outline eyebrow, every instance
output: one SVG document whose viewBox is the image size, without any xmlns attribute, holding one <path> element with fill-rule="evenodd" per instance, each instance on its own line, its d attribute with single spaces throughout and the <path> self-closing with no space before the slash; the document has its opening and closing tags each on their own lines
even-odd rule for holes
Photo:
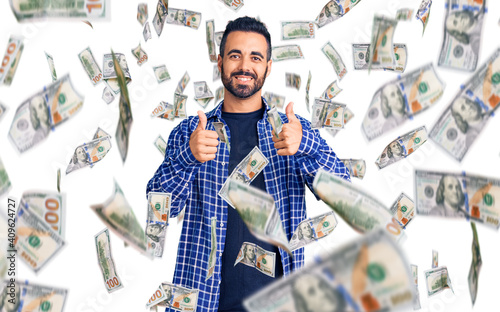
<svg viewBox="0 0 500 312">
<path fill-rule="evenodd" d="M 235 53 L 242 54 L 241 50 L 235 49 L 230 50 L 227 54 L 228 55 L 232 53 Z M 256 55 L 262 57 L 260 58 L 264 58 L 264 57 L 261 53 L 256 51 L 253 51 L 249 54 L 252 55 Z"/>
</svg>

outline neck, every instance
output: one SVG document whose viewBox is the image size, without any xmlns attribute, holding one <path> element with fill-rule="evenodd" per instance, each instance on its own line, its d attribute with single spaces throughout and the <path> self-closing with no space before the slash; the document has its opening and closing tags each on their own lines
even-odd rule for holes
<svg viewBox="0 0 500 312">
<path fill-rule="evenodd" d="M 260 90 L 250 97 L 244 99 L 236 97 L 232 94 L 225 88 L 224 97 L 224 102 L 222 107 L 222 111 L 232 113 L 244 113 L 253 112 L 258 110 L 262 108 L 261 90 Z"/>
</svg>

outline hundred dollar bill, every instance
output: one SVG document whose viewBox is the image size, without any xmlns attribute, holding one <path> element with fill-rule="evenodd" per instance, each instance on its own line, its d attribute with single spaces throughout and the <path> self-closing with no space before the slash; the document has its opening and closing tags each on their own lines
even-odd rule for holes
<svg viewBox="0 0 500 312">
<path fill-rule="evenodd" d="M 216 225 L 216 221 L 217 221 L 216 217 L 212 217 L 211 220 L 211 249 L 208 260 L 208 265 L 206 279 L 207 280 L 212 276 L 213 276 L 216 260 L 217 248 L 217 242 Z"/>
<path fill-rule="evenodd" d="M 147 53 L 144 51 L 139 42 L 139 44 L 135 49 L 134 47 L 131 51 L 134 57 L 136 57 L 137 61 L 137 64 L 140 66 L 147 62 L 148 58 Z"/>
<path fill-rule="evenodd" d="M 51 72 L 52 82 L 54 82 L 57 80 L 57 76 L 55 68 L 54 61 L 52 56 L 46 52 L 44 52 L 49 66 L 50 72 Z"/>
<path fill-rule="evenodd" d="M 290 22 L 281 22 L 281 40 L 302 39 L 315 39 L 315 30 L 314 23 L 309 21 L 300 21 Z"/>
<path fill-rule="evenodd" d="M 268 160 L 256 145 L 243 160 L 238 164 L 222 186 L 218 194 L 230 205 L 234 208 L 236 208 L 230 199 L 228 194 L 229 188 L 229 180 L 234 179 L 249 184 L 254 180 L 256 176 L 260 173 L 269 162 Z"/>
<path fill-rule="evenodd" d="M 409 21 L 411 18 L 413 14 L 413 9 L 407 8 L 400 8 L 396 13 L 396 17 L 394 18 L 398 21 Z"/>
<path fill-rule="evenodd" d="M 300 222 L 292 237 L 289 242 L 290 250 L 293 251 L 321 238 L 325 237 L 334 231 L 337 225 L 337 221 L 334 213 L 335 212 L 331 211 L 329 212 Z"/>
<path fill-rule="evenodd" d="M 213 68 L 213 81 L 215 81 L 220 80 L 221 76 L 221 74 L 218 68 L 218 66 L 216 63 Z"/>
<path fill-rule="evenodd" d="M 222 39 L 224 31 L 218 31 L 220 32 L 215 32 L 215 41 L 218 47 L 219 46 L 220 46 Z"/>
<path fill-rule="evenodd" d="M 315 98 L 315 103 L 312 108 L 311 128 L 323 128 L 342 129 L 344 126 L 344 110 L 346 106 L 345 104 L 335 103 L 328 100 L 323 99 L 319 98 Z"/>
<path fill-rule="evenodd" d="M 106 87 L 103 90 L 102 99 L 108 104 L 109 104 L 114 101 L 115 97 L 114 93 L 110 88 Z"/>
<path fill-rule="evenodd" d="M 368 68 L 369 72 L 372 66 L 393 67 L 397 64 L 396 61 L 393 46 L 393 37 L 398 21 L 384 16 L 376 15 L 374 17 L 373 24 L 370 47 L 369 48 Z"/>
<path fill-rule="evenodd" d="M 340 18 L 349 11 L 362 0 L 348 0 L 350 1 L 342 0 L 331 0 L 323 7 L 319 15 L 316 17 L 315 22 L 319 28 L 320 28 Z"/>
<path fill-rule="evenodd" d="M 477 138 L 485 125 L 494 112 L 499 107 L 500 99 L 500 47 L 492 55 L 463 86 L 451 103 L 442 114 L 430 132 L 430 138 L 447 151 L 452 156 L 459 161 L 461 161 L 473 143 Z"/>
<path fill-rule="evenodd" d="M 53 230 L 49 224 L 36 213 L 31 211 L 28 205 L 21 200 L 18 208 L 16 220 L 16 248 L 21 259 L 36 273 L 43 267 L 62 249 L 65 244 L 64 239 Z"/>
<path fill-rule="evenodd" d="M 202 19 L 202 13 L 183 9 L 168 8 L 168 14 L 165 21 L 169 24 L 179 25 L 188 27 L 198 29 Z"/>
<path fill-rule="evenodd" d="M 149 22 L 146 22 L 144 26 L 143 33 L 143 37 L 146 43 L 149 39 L 153 38 L 152 37 L 151 32 L 149 24 Z"/>
<path fill-rule="evenodd" d="M 244 0 L 218 0 L 223 3 L 229 8 L 236 12 L 237 11 L 244 5 Z"/>
<path fill-rule="evenodd" d="M 322 51 L 328 59 L 333 66 L 336 73 L 340 81 L 341 80 L 342 80 L 345 75 L 346 75 L 347 71 L 346 67 L 343 62 L 342 59 L 338 53 L 330 42 L 327 42 L 321 49 Z"/>
<path fill-rule="evenodd" d="M 49 135 L 50 131 L 80 111 L 83 105 L 83 97 L 76 91 L 71 82 L 69 73 L 60 79 L 46 87 L 23 102 L 18 108 L 15 114 L 9 133 L 9 137 L 18 151 L 22 153 L 31 148 L 39 143 Z"/>
<path fill-rule="evenodd" d="M 408 197 L 405 193 L 401 193 L 393 204 L 390 209 L 391 213 L 395 219 L 399 222 L 400 226 L 404 229 L 406 229 L 406 227 L 413 219 L 415 215 L 415 204 L 412 199 Z"/>
<path fill-rule="evenodd" d="M 354 116 L 354 113 L 346 106 L 344 109 L 344 125 L 348 123 Z M 340 130 L 339 129 L 329 128 L 325 128 L 325 129 L 328 133 L 334 137 L 335 137 Z"/>
<path fill-rule="evenodd" d="M 220 100 L 224 99 L 225 88 L 222 86 L 221 86 L 216 90 L 215 95 L 215 103 L 218 104 Z"/>
<path fill-rule="evenodd" d="M 311 72 L 309 69 L 308 79 L 306 85 L 306 98 L 305 96 L 306 103 L 306 107 L 308 112 L 310 112 L 310 105 L 309 96 L 311 80 L 312 78 Z"/>
<path fill-rule="evenodd" d="M 88 47 L 81 52 L 80 52 L 78 56 L 85 70 L 94 86 L 98 84 L 102 81 L 103 75 L 101 70 L 92 53 L 90 49 L 90 47 Z"/>
<path fill-rule="evenodd" d="M 230 152 L 230 144 L 229 139 L 225 126 L 223 122 L 212 122 L 212 124 L 217 134 L 220 141 L 225 143 L 229 152 Z"/>
<path fill-rule="evenodd" d="M 146 305 L 147 308 L 154 306 L 161 307 L 167 307 L 174 311 L 187 311 L 196 312 L 197 304 L 198 300 L 199 290 L 197 289 L 191 289 L 179 286 L 166 282 L 162 282 L 157 291 L 155 292 Z"/>
<path fill-rule="evenodd" d="M 403 242 L 407 235 L 399 225 L 397 221 L 391 214 L 389 210 L 376 199 L 363 190 L 357 187 L 327 171 L 320 169 L 316 175 L 313 184 L 313 188 L 317 195 L 354 229 L 360 233 L 364 233 L 372 231 L 378 227 L 384 228 L 396 241 Z"/>
<path fill-rule="evenodd" d="M 381 169 L 386 167 L 407 157 L 414 152 L 423 144 L 427 141 L 427 131 L 425 125 L 402 135 L 388 145 L 377 159 L 375 163 Z"/>
<path fill-rule="evenodd" d="M 413 302 L 413 309 L 416 310 L 421 309 L 420 301 L 419 297 L 418 282 L 418 266 L 411 264 L 411 268 L 412 274 L 414 281 L 414 294 L 415 294 Z"/>
<path fill-rule="evenodd" d="M 94 236 L 96 249 L 97 253 L 98 263 L 102 272 L 106 290 L 111 293 L 124 287 L 117 273 L 111 252 L 110 239 L 109 234 L 109 230 L 106 228 Z"/>
<path fill-rule="evenodd" d="M 144 26 L 144 25 L 148 18 L 148 8 L 147 3 L 140 3 L 138 4 L 137 15 L 137 19 L 140 24 Z"/>
<path fill-rule="evenodd" d="M 304 57 L 301 49 L 299 45 L 285 45 L 281 46 L 276 46 L 272 47 L 272 58 L 273 62 L 295 59 L 303 59 Z"/>
<path fill-rule="evenodd" d="M 1 103 L 0 104 L 0 120 L 4 117 L 7 110 L 7 107 L 5 106 Z"/>
<path fill-rule="evenodd" d="M 199 104 L 205 109 L 209 102 L 214 99 L 214 98 L 213 94 L 205 81 L 197 81 L 199 82 L 194 82 L 194 88 L 195 94 L 194 98 L 197 103 Z"/>
<path fill-rule="evenodd" d="M 3 163 L 0 158 L 0 197 L 1 197 L 9 192 L 8 191 L 11 189 L 11 182 L 8 175 Z"/>
<path fill-rule="evenodd" d="M 103 69 L 103 78 L 106 83 L 111 90 L 116 94 L 120 94 L 120 86 L 118 80 L 118 75 L 115 68 L 112 54 L 104 54 Z M 124 54 L 119 53 L 115 53 L 116 57 L 120 66 L 121 70 L 124 74 L 124 78 L 126 79 L 126 84 L 131 83 L 131 77 L 129 71 L 128 65 Z"/>
<path fill-rule="evenodd" d="M 217 61 L 217 54 L 215 44 L 215 37 L 214 33 L 215 31 L 215 27 L 214 20 L 212 19 L 207 21 L 206 22 L 206 40 L 208 48 L 209 60 L 214 63 L 218 62 Z"/>
<path fill-rule="evenodd" d="M 327 100 L 331 100 L 341 92 L 343 90 L 338 86 L 337 81 L 338 80 L 335 80 L 328 86 L 322 94 L 322 98 Z"/>
<path fill-rule="evenodd" d="M 275 107 L 282 109 L 284 105 L 285 101 L 285 96 L 280 95 L 270 92 L 268 92 L 266 91 L 263 96 L 271 109 Z"/>
<path fill-rule="evenodd" d="M 268 120 L 272 127 L 272 130 L 274 135 L 276 139 L 280 139 L 279 135 L 282 131 L 283 125 L 283 123 L 279 114 L 276 107 L 271 108 L 267 113 Z"/>
<path fill-rule="evenodd" d="M 301 76 L 294 73 L 285 73 L 285 78 L 286 86 L 292 88 L 299 90 L 301 85 Z"/>
<path fill-rule="evenodd" d="M 415 184 L 416 204 L 417 214 L 426 215 L 451 217 L 452 218 L 470 218 L 476 221 L 497 229 L 497 231 L 500 227 L 500 203 L 496 200 L 500 198 L 500 180 L 463 173 L 456 173 L 436 172 L 420 170 L 415 170 Z"/>
<path fill-rule="evenodd" d="M 471 222 L 471 226 L 473 235 L 472 248 L 472 260 L 468 276 L 468 282 L 472 303 L 474 305 L 476 300 L 478 288 L 478 279 L 479 275 L 482 265 L 482 260 L 478 238 L 476 226 L 474 222 Z"/>
<path fill-rule="evenodd" d="M 174 95 L 174 116 L 180 118 L 185 118 L 187 117 L 186 108 L 186 103 L 188 96 L 183 94 L 180 94 L 176 92 Z"/>
<path fill-rule="evenodd" d="M 384 311 L 401 310 L 412 304 L 414 287 L 409 266 L 404 253 L 381 228 L 356 240 L 334 251 L 320 255 L 314 264 L 292 273 L 285 279 L 280 279 L 270 284 L 244 300 L 243 304 L 248 312 L 280 311 L 298 312 L 307 311 Z"/>
<path fill-rule="evenodd" d="M 363 179 L 366 171 L 366 164 L 365 160 L 361 159 L 341 159 L 341 160 L 348 169 L 351 177 L 356 177 L 360 179 Z"/>
<path fill-rule="evenodd" d="M 166 119 L 173 121 L 175 117 L 174 109 L 174 105 L 161 101 L 159 105 L 154 109 L 151 115 L 152 117 L 156 117 Z"/>
<path fill-rule="evenodd" d="M 15 37 L 11 36 L 9 40 L 5 54 L 0 65 L 0 83 L 9 86 L 11 85 L 13 79 L 19 63 L 24 47 L 23 39 L 19 37 Z"/>
<path fill-rule="evenodd" d="M 158 83 L 161 83 L 165 81 L 170 79 L 170 76 L 167 69 L 165 65 L 161 65 L 159 66 L 153 66 L 153 70 L 156 77 Z"/>
<path fill-rule="evenodd" d="M 385 84 L 376 91 L 363 121 L 362 128 L 365 137 L 370 141 L 391 130 L 404 123 L 407 119 L 411 119 L 416 115 L 424 111 L 440 99 L 443 94 L 445 86 L 444 82 L 439 78 L 432 64 L 430 63 L 409 73 L 397 79 Z"/>
<path fill-rule="evenodd" d="M 417 12 L 415 17 L 422 22 L 423 26 L 423 30 L 422 35 L 423 35 L 429 19 L 431 4 L 432 6 L 432 0 L 422 0 L 422 1 Z"/>
<path fill-rule="evenodd" d="M 426 283 L 428 294 L 428 296 L 432 296 L 446 289 L 450 289 L 453 293 L 453 290 L 447 268 L 445 265 L 440 267 L 431 269 L 423 272 L 426 278 Z"/>
<path fill-rule="evenodd" d="M 147 250 L 155 256 L 161 258 L 163 254 L 170 211 L 172 193 L 148 192 L 148 205 L 146 226 L 145 230 L 147 243 Z"/>
<path fill-rule="evenodd" d="M 432 268 L 437 268 L 438 266 L 438 251 L 434 250 L 432 250 Z"/>
<path fill-rule="evenodd" d="M 63 312 L 68 293 L 67 289 L 58 288 L 51 286 L 46 286 L 32 283 L 28 281 L 11 281 L 5 280 L 2 286 L 1 297 L 5 298 L 2 304 L 2 311 L 12 311 L 21 312 L 40 311 Z M 8 301 L 7 298 L 11 298 Z"/>
<path fill-rule="evenodd" d="M 395 65 L 385 66 L 378 65 L 372 64 L 371 70 L 376 70 L 393 71 L 403 73 L 405 70 L 407 62 L 407 56 L 408 54 L 406 44 L 398 44 L 394 43 L 393 46 L 396 63 Z M 370 44 L 352 44 L 353 50 L 353 61 L 355 70 L 368 70 L 369 52 Z"/>
<path fill-rule="evenodd" d="M 22 195 L 22 201 L 25 205 L 25 208 L 38 215 L 42 219 L 57 233 L 64 239 L 65 238 L 66 218 L 66 196 L 64 193 L 48 191 L 42 191 L 33 190 L 29 191 L 25 191 Z"/>
<path fill-rule="evenodd" d="M 93 140 L 87 143 L 82 144 L 76 148 L 74 153 L 66 170 L 66 175 L 78 169 L 86 167 L 93 167 L 95 163 L 99 162 L 106 156 L 108 152 L 111 148 L 111 136 L 99 128 L 97 132 L 101 131 L 105 133 L 101 136 L 94 136 Z"/>
<path fill-rule="evenodd" d="M 43 19 L 46 18 L 52 19 L 99 20 L 109 20 L 110 12 L 110 0 L 80 1 L 77 2 L 68 0 L 9 0 L 11 8 L 18 22 L 24 22 Z"/>
<path fill-rule="evenodd" d="M 446 13 L 445 17 L 443 42 L 438 61 L 438 66 L 469 71 L 473 71 L 476 69 L 479 57 L 479 51 L 481 43 L 483 21 L 486 10 L 486 1 L 458 0 L 447 0 L 445 6 Z"/>
<path fill-rule="evenodd" d="M 146 236 L 136 217 L 131 207 L 126 200 L 122 190 L 115 181 L 114 193 L 108 200 L 101 204 L 90 205 L 91 208 L 108 228 L 122 239 L 129 245 L 133 247 L 143 254 L 151 256 L 147 249 Z"/>
<path fill-rule="evenodd" d="M 158 309 L 157 304 L 166 300 L 166 294 L 161 284 L 156 291 L 155 291 L 146 305 L 146 308 L 150 308 L 150 311 L 158 312 L 157 307 Z"/>
<path fill-rule="evenodd" d="M 163 139 L 161 135 L 160 135 L 155 139 L 154 143 L 155 147 L 160 151 L 161 154 L 165 156 L 167 144 L 165 140 Z"/>
<path fill-rule="evenodd" d="M 279 212 L 277 211 L 273 197 L 267 193 L 240 180 L 231 178 L 228 179 L 228 196 L 231 201 L 249 230 L 256 238 L 284 249 L 287 253 L 291 254 L 287 238 L 283 228 Z"/>
<path fill-rule="evenodd" d="M 239 263 L 241 263 L 254 268 L 260 272 L 269 276 L 275 277 L 275 273 L 276 253 L 268 251 L 257 245 L 253 243 L 247 242 L 243 242 L 235 262 L 234 265 L 235 266 Z"/>
<path fill-rule="evenodd" d="M 155 15 L 152 21 L 153 26 L 158 36 L 159 38 L 161 34 L 165 23 L 168 12 L 168 1 L 164 4 L 162 0 L 158 0 L 158 3 L 157 3 Z"/>
<path fill-rule="evenodd" d="M 190 81 L 190 77 L 187 71 L 185 73 L 179 82 L 175 92 L 181 94 L 183 93 L 186 86 L 189 82 Z"/>
</svg>

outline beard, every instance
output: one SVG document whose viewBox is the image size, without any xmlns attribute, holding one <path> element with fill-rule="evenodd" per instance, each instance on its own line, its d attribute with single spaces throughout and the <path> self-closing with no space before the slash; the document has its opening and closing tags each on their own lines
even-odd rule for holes
<svg viewBox="0 0 500 312">
<path fill-rule="evenodd" d="M 243 71 L 236 71 L 226 77 L 224 70 L 223 65 L 221 65 L 221 79 L 224 86 L 231 94 L 237 98 L 244 99 L 248 98 L 252 96 L 259 91 L 260 91 L 265 81 L 265 78 L 267 74 L 267 65 L 264 75 L 259 79 L 256 75 L 252 73 Z M 232 77 L 239 76 L 237 75 L 243 76 L 247 76 L 252 77 L 254 81 L 253 85 L 238 85 L 236 86 L 232 80 Z"/>
</svg>

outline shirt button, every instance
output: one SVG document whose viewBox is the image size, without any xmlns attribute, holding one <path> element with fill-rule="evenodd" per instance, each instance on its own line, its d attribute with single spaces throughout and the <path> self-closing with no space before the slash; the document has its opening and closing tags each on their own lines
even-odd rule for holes
<svg viewBox="0 0 500 312">
<path fill-rule="evenodd" d="M 219 286 L 221 283 L 220 279 L 218 282 Z"/>
<path fill-rule="evenodd" d="M 222 221 L 220 224 L 220 225 L 222 228 L 224 224 L 223 223 Z"/>
<path fill-rule="evenodd" d="M 225 162 L 222 162 L 222 165 L 225 165 Z"/>
<path fill-rule="evenodd" d="M 219 256 L 222 257 L 222 252 L 221 253 L 220 251 Z"/>
</svg>

